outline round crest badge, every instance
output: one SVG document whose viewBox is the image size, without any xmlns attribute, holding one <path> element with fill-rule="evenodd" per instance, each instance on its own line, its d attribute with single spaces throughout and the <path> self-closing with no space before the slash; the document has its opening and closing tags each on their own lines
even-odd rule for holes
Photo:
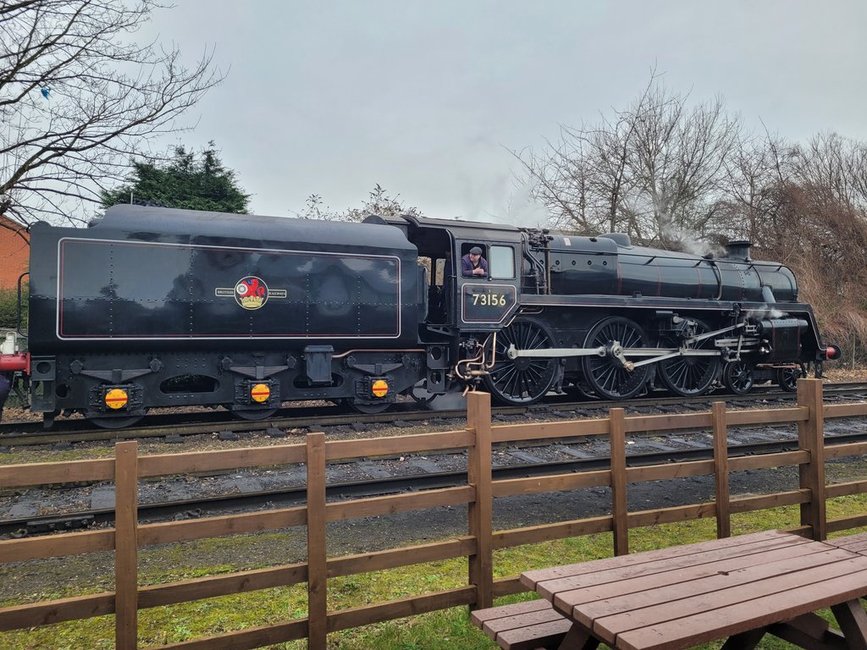
<svg viewBox="0 0 867 650">
<path fill-rule="evenodd" d="M 234 296 L 237 303 L 243 308 L 249 310 L 257 310 L 264 306 L 268 299 L 269 295 L 269 291 L 267 285 L 261 278 L 254 276 L 246 276 L 236 283 L 234 291 Z"/>
</svg>

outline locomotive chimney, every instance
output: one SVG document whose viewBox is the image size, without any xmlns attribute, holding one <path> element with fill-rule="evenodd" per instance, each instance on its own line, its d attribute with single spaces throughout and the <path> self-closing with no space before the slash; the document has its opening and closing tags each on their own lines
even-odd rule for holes
<svg viewBox="0 0 867 650">
<path fill-rule="evenodd" d="M 732 240 L 725 245 L 726 251 L 725 258 L 741 260 L 748 262 L 752 261 L 751 260 L 749 253 L 750 252 L 751 242 L 747 240 Z"/>
</svg>

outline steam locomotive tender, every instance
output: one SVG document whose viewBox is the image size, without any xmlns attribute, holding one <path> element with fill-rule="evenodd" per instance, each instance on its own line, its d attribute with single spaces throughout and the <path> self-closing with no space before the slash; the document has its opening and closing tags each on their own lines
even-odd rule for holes
<svg viewBox="0 0 867 650">
<path fill-rule="evenodd" d="M 30 312 L 27 353 L 7 340 L 0 355 L 0 373 L 20 372 L 28 388 L 30 406 L 50 425 L 58 414 L 79 412 L 100 426 L 121 427 L 133 423 L 152 407 L 224 406 L 243 418 L 266 418 L 284 401 L 331 400 L 369 413 L 385 409 L 402 393 L 424 400 L 452 389 L 455 381 L 486 387 L 502 403 L 529 404 L 555 389 L 610 399 L 631 397 L 656 385 L 682 395 L 702 394 L 720 380 L 733 392 L 747 392 L 758 379 L 776 378 L 787 388 L 812 365 L 839 356 L 839 348 L 823 344 L 810 306 L 799 302 L 794 274 L 780 263 L 750 261 L 748 244 L 735 241 L 719 259 L 632 246 L 625 234 L 579 237 L 500 225 L 413 217 L 370 217 L 363 223 L 343 223 L 189 211 L 124 205 L 110 208 L 102 219 L 84 230 L 37 224 L 31 229 Z M 460 258 L 474 246 L 482 247 L 490 269 L 489 277 L 461 277 Z"/>
</svg>

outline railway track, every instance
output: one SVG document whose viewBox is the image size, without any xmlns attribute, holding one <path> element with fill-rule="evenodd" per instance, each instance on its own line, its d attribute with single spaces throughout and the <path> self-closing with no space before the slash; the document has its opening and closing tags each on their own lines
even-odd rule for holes
<svg viewBox="0 0 867 650">
<path fill-rule="evenodd" d="M 306 497 L 306 487 L 303 481 L 296 485 L 275 489 L 261 490 L 140 504 L 138 511 L 139 521 L 146 523 L 163 521 L 175 518 L 192 518 L 251 511 L 264 508 L 281 508 L 304 504 Z M 329 483 L 326 494 L 329 500 L 378 496 L 403 492 L 452 487 L 466 483 L 466 469 L 454 471 L 431 471 L 363 480 Z M 97 508 L 62 514 L 7 518 L 0 520 L 0 537 L 20 537 L 109 525 L 114 521 L 114 508 Z M 492 471 L 495 480 L 597 470 L 610 467 L 610 458 L 604 454 L 591 457 L 573 457 L 567 460 L 532 462 L 495 466 Z M 664 463 L 676 463 L 713 458 L 713 449 L 709 446 L 694 446 L 688 449 L 662 448 L 627 454 L 627 466 L 634 467 Z M 729 457 L 774 453 L 798 448 L 797 438 L 788 437 L 775 440 L 758 440 L 729 446 Z M 861 432 L 838 434 L 826 438 L 828 447 L 867 440 L 867 428 Z"/>
<path fill-rule="evenodd" d="M 383 425 L 398 421 L 415 422 L 437 418 L 445 420 L 466 418 L 465 408 L 442 410 L 418 407 L 415 403 L 405 402 L 381 414 L 364 414 L 335 407 L 294 407 L 281 410 L 273 417 L 263 421 L 234 420 L 230 414 L 218 411 L 150 415 L 145 425 L 118 430 L 94 429 L 83 419 L 56 422 L 54 429 L 46 431 L 39 422 L 13 422 L 0 424 L 0 447 L 17 447 L 79 442 L 92 442 L 134 439 L 170 438 L 179 443 L 184 436 L 209 434 L 215 432 L 251 433 L 271 431 L 280 436 L 286 430 L 355 425 Z M 745 395 L 715 393 L 694 397 L 670 397 L 661 392 L 651 396 L 623 401 L 573 401 L 561 396 L 544 403 L 525 407 L 495 407 L 492 412 L 497 416 L 518 416 L 530 413 L 575 413 L 575 417 L 591 417 L 615 407 L 623 407 L 633 411 L 648 408 L 683 408 L 687 410 L 700 410 L 719 400 L 745 405 L 755 402 L 788 402 L 794 400 L 794 393 L 785 392 L 773 387 L 759 387 Z M 824 387 L 826 401 L 867 399 L 867 382 L 828 384 Z"/>
</svg>

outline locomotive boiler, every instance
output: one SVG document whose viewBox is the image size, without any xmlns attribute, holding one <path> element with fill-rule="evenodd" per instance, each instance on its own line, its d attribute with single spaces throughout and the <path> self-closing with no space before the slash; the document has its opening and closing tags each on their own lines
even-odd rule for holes
<svg viewBox="0 0 867 650">
<path fill-rule="evenodd" d="M 714 258 L 633 246 L 624 234 L 581 237 L 502 225 L 415 217 L 370 217 L 362 223 L 341 223 L 117 205 L 86 230 L 37 224 L 31 229 L 30 324 L 27 352 L 11 349 L 8 340 L 0 357 L 0 372 L 21 374 L 28 388 L 30 406 L 50 424 L 58 413 L 80 413 L 102 427 L 127 426 L 152 408 L 180 406 L 223 406 L 243 418 L 265 418 L 286 401 L 327 400 L 368 412 L 385 409 L 401 394 L 424 400 L 464 385 L 486 387 L 500 402 L 526 405 L 556 390 L 609 399 L 626 398 L 659 386 L 681 395 L 698 395 L 721 383 L 734 392 L 747 392 L 758 379 L 775 378 L 788 388 L 809 366 L 840 355 L 837 347 L 823 344 L 811 307 L 798 301 L 797 280 L 785 265 L 750 260 L 748 243 L 732 242 L 724 256 Z M 478 245 L 490 264 L 487 277 L 462 277 L 459 258 Z"/>
</svg>

